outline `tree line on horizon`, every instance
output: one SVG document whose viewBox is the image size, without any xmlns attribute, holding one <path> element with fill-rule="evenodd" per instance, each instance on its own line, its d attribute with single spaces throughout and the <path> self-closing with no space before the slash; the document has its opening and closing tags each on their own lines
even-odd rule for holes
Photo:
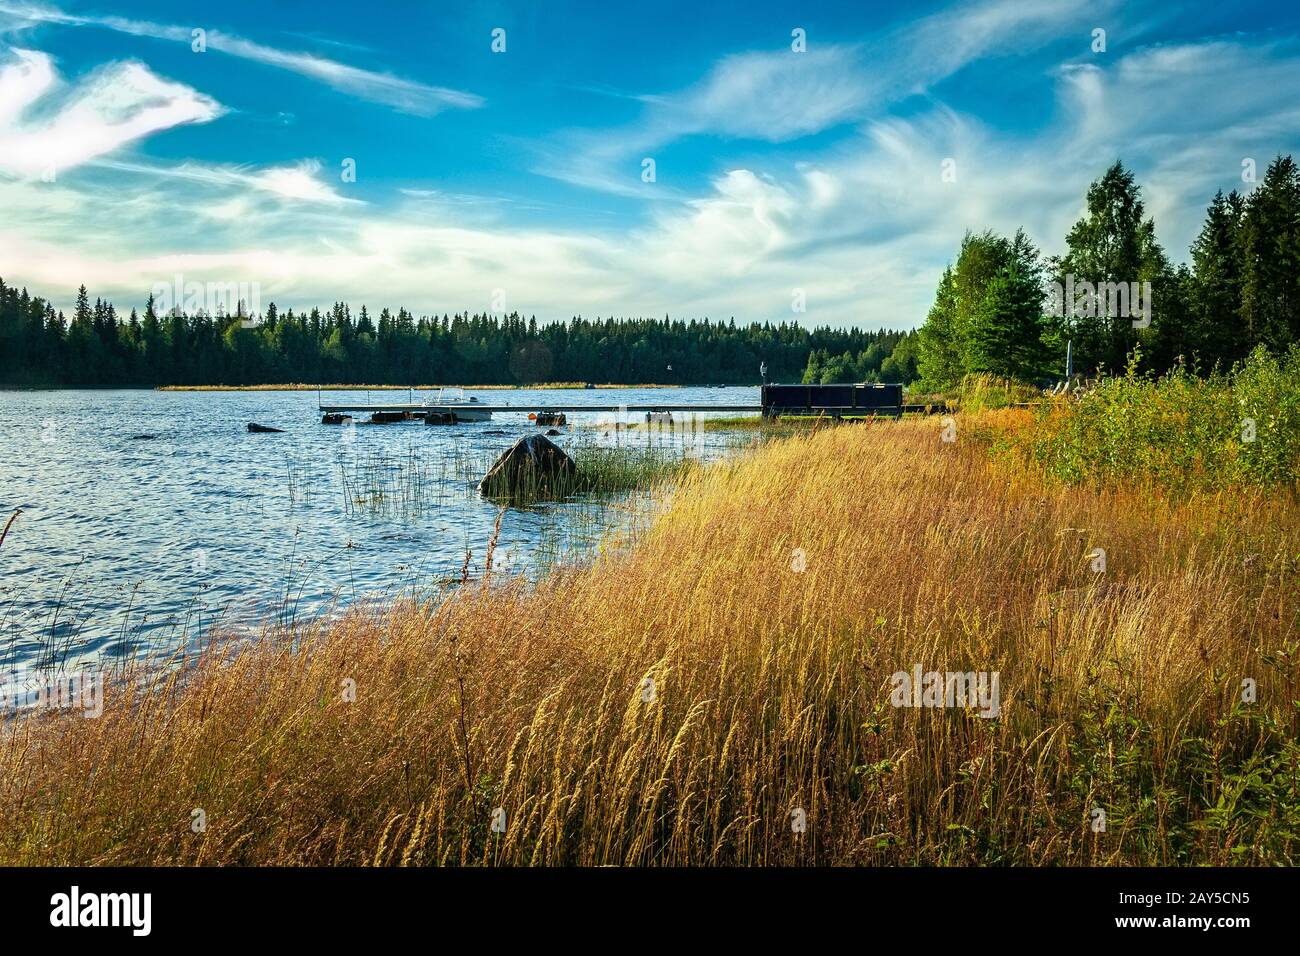
<svg viewBox="0 0 1300 956">
<path fill-rule="evenodd" d="M 765 363 L 768 381 L 798 381 L 813 351 L 864 354 L 883 341 L 891 344 L 904 333 L 802 326 L 794 322 L 738 324 L 705 320 L 582 318 L 544 324 L 516 313 L 416 316 L 404 308 L 373 315 L 365 304 L 357 312 L 341 301 L 328 310 L 280 311 L 273 302 L 251 323 L 238 315 L 159 311 L 151 294 L 141 314 L 134 309 L 123 319 L 111 302 L 91 299 L 83 284 L 70 319 L 44 299 L 0 281 L 0 384 L 27 386 L 75 386 L 252 385 L 285 383 L 428 384 L 533 384 L 551 382 L 698 384 L 755 384 Z"/>
<path fill-rule="evenodd" d="M 459 313 L 417 317 L 404 308 L 377 314 L 339 302 L 328 310 L 280 311 L 273 302 L 251 323 L 223 313 L 159 311 L 153 297 L 125 318 L 81 285 L 70 320 L 43 298 L 0 282 L 0 384 L 42 386 L 252 385 L 303 382 L 375 384 L 533 384 L 551 381 L 686 384 L 755 384 L 765 363 L 768 381 L 819 383 L 889 381 L 937 392 L 955 387 L 969 374 L 987 374 L 1046 385 L 1065 376 L 1067 342 L 1076 374 L 1120 370 L 1139 346 L 1146 366 L 1161 372 L 1182 361 L 1197 372 L 1230 367 L 1259 345 L 1279 353 L 1300 340 L 1300 171 L 1290 156 L 1279 156 L 1250 194 L 1215 194 L 1187 264 L 1173 266 L 1161 247 L 1132 174 L 1118 161 L 1088 188 L 1086 211 L 1066 236 L 1066 253 L 1046 258 L 1021 230 L 1009 237 L 990 231 L 965 234 L 955 262 L 945 269 L 926 320 L 916 332 L 805 327 L 796 323 L 597 318 L 539 324 L 534 316 Z M 1122 285 L 1150 292 L 1129 302 L 1150 307 L 1136 328 L 1132 316 L 1108 314 L 1105 302 L 1078 310 L 1054 290 Z M 1050 309 L 1049 291 L 1063 308 Z"/>
</svg>

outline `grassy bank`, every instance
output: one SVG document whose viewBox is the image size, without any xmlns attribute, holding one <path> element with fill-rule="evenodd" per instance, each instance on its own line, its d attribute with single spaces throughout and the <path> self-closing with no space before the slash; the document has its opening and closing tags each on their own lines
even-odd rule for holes
<svg viewBox="0 0 1300 956">
<path fill-rule="evenodd" d="M 1064 484 L 1031 462 L 991 457 L 983 431 L 1028 433 L 1033 415 L 1009 410 L 959 422 L 957 442 L 943 443 L 938 420 L 845 425 L 774 441 L 730 462 L 685 474 L 657 524 L 630 550 L 556 573 L 534 588 L 498 576 L 441 601 L 362 613 L 299 634 L 294 644 L 214 647 L 196 670 L 153 687 L 110 686 L 103 715 L 14 720 L 0 742 L 0 863 L 567 864 L 1091 864 L 1296 863 L 1300 858 L 1300 749 L 1297 744 L 1300 518 L 1295 500 L 1254 486 L 1166 496 L 1150 486 Z M 913 669 L 1000 672 L 1001 714 L 891 706 L 891 675 Z M 1254 702 L 1242 701 L 1243 680 L 1255 681 Z M 793 833 L 794 811 L 803 811 L 807 832 Z M 499 806 L 506 830 L 490 828 Z"/>
</svg>

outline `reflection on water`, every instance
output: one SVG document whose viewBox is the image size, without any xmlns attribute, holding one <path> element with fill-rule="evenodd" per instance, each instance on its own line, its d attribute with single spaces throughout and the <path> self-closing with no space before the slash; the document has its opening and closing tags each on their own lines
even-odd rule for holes
<svg viewBox="0 0 1300 956">
<path fill-rule="evenodd" d="M 358 601 L 386 601 L 401 592 L 458 579 L 468 551 L 472 573 L 478 573 L 499 507 L 476 496 L 476 482 L 499 452 L 536 428 L 526 413 L 558 404 L 757 403 L 757 388 L 686 388 L 663 390 L 483 391 L 482 402 L 521 406 L 486 422 L 437 427 L 414 423 L 347 428 L 320 424 L 316 392 L 220 392 L 74 391 L 0 392 L 0 523 L 16 508 L 24 509 L 0 551 L 0 663 L 69 666 L 190 643 L 216 622 L 235 629 L 329 613 Z M 507 510 L 493 568 L 534 575 L 562 557 L 580 555 L 610 531 L 634 530 L 651 513 L 648 495 L 627 493 Z M 681 433 L 591 426 L 615 416 L 580 413 L 552 440 L 581 457 L 584 447 L 657 444 L 707 460 L 737 443 L 735 434 L 709 431 Z M 250 434 L 249 421 L 286 429 L 284 434 Z M 375 392 L 373 401 L 406 401 L 406 392 Z M 327 392 L 323 401 L 357 401 L 358 393 Z"/>
</svg>

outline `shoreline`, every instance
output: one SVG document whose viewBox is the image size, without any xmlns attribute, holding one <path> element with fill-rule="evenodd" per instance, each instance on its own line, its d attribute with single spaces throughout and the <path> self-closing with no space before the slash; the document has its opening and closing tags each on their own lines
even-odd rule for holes
<svg viewBox="0 0 1300 956">
<path fill-rule="evenodd" d="M 720 387 L 708 384 L 691 385 L 648 383 L 630 384 L 594 383 L 587 389 L 587 382 L 555 382 L 532 385 L 502 385 L 420 384 L 416 385 L 279 383 L 275 384 L 235 386 L 231 385 L 146 385 L 142 384 L 88 385 L 53 384 L 47 385 L 0 383 L 0 392 L 103 391 L 155 391 L 166 392 L 205 391 L 217 392 L 270 391 L 380 391 L 434 390 L 443 388 L 482 391 L 497 390 L 610 390 L 644 389 L 711 388 Z M 722 387 L 758 388 L 758 385 L 727 385 Z"/>
<path fill-rule="evenodd" d="M 252 391 L 388 391 L 431 390 L 446 388 L 482 391 L 553 390 L 612 390 L 635 389 L 664 389 L 707 386 L 687 386 L 649 383 L 645 384 L 592 384 L 592 389 L 587 389 L 586 383 L 573 383 L 560 382 L 531 385 L 470 385 L 448 384 L 386 385 L 351 384 L 310 384 L 296 383 L 242 386 L 212 385 L 177 385 L 151 387 L 157 391 L 208 391 L 219 392 Z"/>
</svg>

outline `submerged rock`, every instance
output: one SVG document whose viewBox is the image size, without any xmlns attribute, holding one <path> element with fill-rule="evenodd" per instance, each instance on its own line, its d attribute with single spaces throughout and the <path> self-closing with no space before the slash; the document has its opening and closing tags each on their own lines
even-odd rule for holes
<svg viewBox="0 0 1300 956">
<path fill-rule="evenodd" d="M 479 485 L 480 494 L 490 497 L 511 497 L 548 493 L 576 475 L 576 467 L 572 459 L 560 448 L 543 435 L 534 434 L 519 439 L 497 459 Z"/>
<path fill-rule="evenodd" d="M 550 428 L 544 435 L 551 436 L 558 436 L 563 434 L 561 431 L 555 428 Z"/>
<path fill-rule="evenodd" d="M 131 440 L 152 440 L 156 439 L 156 436 L 152 434 L 139 434 L 131 436 Z"/>
<path fill-rule="evenodd" d="M 252 433 L 283 433 L 282 429 L 272 427 L 258 424 L 250 421 L 247 425 L 247 430 Z"/>
</svg>

